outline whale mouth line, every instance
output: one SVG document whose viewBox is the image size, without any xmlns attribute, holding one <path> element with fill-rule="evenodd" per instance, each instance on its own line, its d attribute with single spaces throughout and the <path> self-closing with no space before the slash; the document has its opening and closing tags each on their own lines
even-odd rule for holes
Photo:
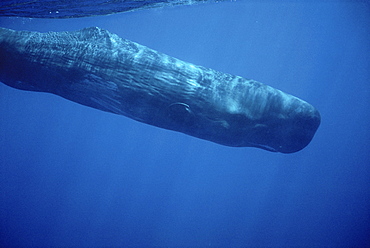
<svg viewBox="0 0 370 248">
<path fill-rule="evenodd" d="M 251 146 L 263 149 L 268 151 L 275 152 L 279 152 L 279 151 L 272 147 L 267 145 L 259 144 L 255 143 L 251 143 L 250 142 Z"/>
</svg>

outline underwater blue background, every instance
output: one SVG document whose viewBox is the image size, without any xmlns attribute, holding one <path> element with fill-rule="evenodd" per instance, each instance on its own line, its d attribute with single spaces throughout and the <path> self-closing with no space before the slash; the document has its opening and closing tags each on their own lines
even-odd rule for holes
<svg viewBox="0 0 370 248">
<path fill-rule="evenodd" d="M 345 1 L 309 2 L 237 1 L 145 10 L 104 16 L 61 20 L 0 17 L 0 26 L 17 30 L 48 31 L 71 31 L 92 26 L 104 28 L 123 37 L 185 61 L 263 82 L 305 100 L 315 106 L 321 112 L 322 122 L 312 142 L 302 151 L 292 154 L 273 153 L 255 148 L 230 148 L 175 132 L 157 128 L 127 118 L 83 106 L 51 94 L 20 91 L 0 83 L 0 247 L 19 246 L 130 247 L 297 247 L 370 247 L 370 109 L 370 3 Z"/>
</svg>

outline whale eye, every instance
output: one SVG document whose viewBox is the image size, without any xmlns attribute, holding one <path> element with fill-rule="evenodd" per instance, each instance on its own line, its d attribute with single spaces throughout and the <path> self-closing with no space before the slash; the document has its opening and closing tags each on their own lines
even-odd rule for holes
<svg viewBox="0 0 370 248">
<path fill-rule="evenodd" d="M 169 115 L 172 116 L 184 115 L 191 114 L 192 112 L 189 105 L 185 103 L 179 102 L 175 102 L 177 103 L 173 103 L 168 106 L 169 111 Z"/>
<path fill-rule="evenodd" d="M 190 125 L 193 123 L 194 119 L 194 115 L 190 108 L 190 106 L 188 104 L 180 102 L 176 102 L 169 105 L 167 109 L 167 115 L 169 118 L 171 120 L 177 123 L 182 124 Z"/>
</svg>

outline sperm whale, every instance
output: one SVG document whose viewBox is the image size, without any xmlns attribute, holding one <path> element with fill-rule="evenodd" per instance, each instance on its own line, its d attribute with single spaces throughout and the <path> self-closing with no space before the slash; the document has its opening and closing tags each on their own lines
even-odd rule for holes
<svg viewBox="0 0 370 248">
<path fill-rule="evenodd" d="M 53 93 L 69 100 L 97 109 L 125 116 L 147 124 L 179 132 L 227 146 L 238 147 L 255 147 L 275 152 L 288 153 L 298 152 L 309 144 L 320 124 L 320 114 L 312 105 L 296 97 L 256 81 L 232 75 L 182 61 L 123 38 L 97 27 L 92 27 L 72 32 L 52 32 L 44 33 L 25 31 L 16 31 L 0 27 L 0 81 L 9 86 L 23 90 Z"/>
<path fill-rule="evenodd" d="M 203 3 L 216 3 L 227 0 L 143 0 L 137 1 L 117 0 L 113 1 L 101 0 L 96 0 L 92 1 L 88 0 L 81 0 L 77 1 L 73 0 L 65 0 L 61 1 L 49 0 L 36 1 L 22 0 L 2 0 L 0 3 L 0 16 L 37 18 L 53 18 L 57 19 L 74 18 L 113 14 L 116 13 L 133 11 L 154 8 L 159 8 L 186 5 L 193 5 Z"/>
</svg>

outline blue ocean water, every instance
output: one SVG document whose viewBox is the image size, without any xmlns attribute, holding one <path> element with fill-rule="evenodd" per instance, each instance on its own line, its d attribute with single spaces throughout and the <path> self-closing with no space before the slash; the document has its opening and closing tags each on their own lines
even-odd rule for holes
<svg viewBox="0 0 370 248">
<path fill-rule="evenodd" d="M 48 31 L 71 31 L 96 25 L 123 37 L 185 61 L 263 82 L 305 100 L 315 106 L 321 112 L 322 122 L 312 142 L 302 151 L 292 154 L 273 153 L 253 148 L 229 148 L 179 133 L 146 125 L 124 117 L 89 108 L 50 94 L 20 91 L 0 83 L 0 246 L 146 247 L 370 247 L 370 174 L 369 135 L 370 119 L 369 105 L 370 95 L 370 4 L 363 2 L 337 1 L 319 2 L 259 2 L 238 1 L 188 6 L 182 6 L 84 18 L 62 20 L 18 18 L 0 18 L 0 26 L 17 30 Z"/>
</svg>

